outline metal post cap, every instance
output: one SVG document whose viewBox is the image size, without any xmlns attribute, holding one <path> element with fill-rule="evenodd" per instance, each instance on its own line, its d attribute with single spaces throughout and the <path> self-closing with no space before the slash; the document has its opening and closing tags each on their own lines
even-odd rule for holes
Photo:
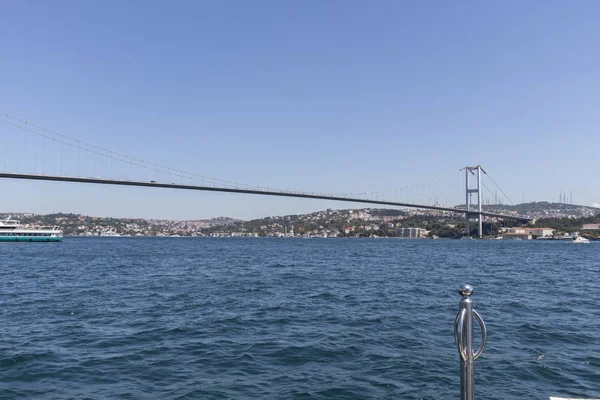
<svg viewBox="0 0 600 400">
<path fill-rule="evenodd" d="M 459 287 L 458 292 L 461 295 L 466 298 L 470 296 L 472 294 L 473 290 L 473 286 L 469 284 L 464 284 Z"/>
</svg>

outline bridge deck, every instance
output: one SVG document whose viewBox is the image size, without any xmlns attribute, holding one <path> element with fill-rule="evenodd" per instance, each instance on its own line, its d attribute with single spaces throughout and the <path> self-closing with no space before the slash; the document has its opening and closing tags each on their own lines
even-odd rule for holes
<svg viewBox="0 0 600 400">
<path fill-rule="evenodd" d="M 170 183 L 170 184 L 154 182 L 154 181 L 149 182 L 95 178 L 72 177 L 68 176 L 40 175 L 11 173 L 0 173 L 0 178 L 69 182 L 114 185 L 189 190 L 262 195 L 285 197 L 316 199 L 324 200 L 370 204 L 433 210 L 447 212 L 466 214 L 473 214 L 472 209 L 468 212 L 465 210 L 446 207 L 435 206 L 396 202 L 334 196 L 322 194 L 315 194 L 300 192 L 273 191 L 220 187 L 189 185 Z M 530 218 L 513 215 L 509 215 L 486 212 L 482 212 L 481 215 L 490 217 L 510 219 L 528 222 Z"/>
</svg>

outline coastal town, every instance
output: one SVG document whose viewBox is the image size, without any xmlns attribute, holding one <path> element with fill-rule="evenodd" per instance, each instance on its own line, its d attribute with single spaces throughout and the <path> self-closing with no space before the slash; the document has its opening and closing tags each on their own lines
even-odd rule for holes
<svg viewBox="0 0 600 400">
<path fill-rule="evenodd" d="M 24 227 L 54 226 L 61 229 L 65 236 L 104 237 L 291 237 L 312 238 L 361 237 L 438 238 L 460 238 L 465 235 L 464 217 L 457 213 L 427 210 L 407 210 L 365 208 L 337 210 L 331 209 L 301 215 L 276 216 L 247 221 L 224 217 L 202 220 L 189 220 L 181 221 L 135 218 L 115 218 L 61 213 L 44 215 L 28 213 L 2 213 L 0 217 L 18 219 Z M 502 206 L 486 206 L 486 211 L 509 213 L 518 213 L 533 219 L 529 225 L 518 225 L 514 222 L 488 218 L 483 222 L 486 237 L 523 240 L 542 239 L 569 239 L 581 233 L 594 240 L 600 236 L 600 210 L 589 207 L 539 202 L 522 204 L 509 208 Z"/>
</svg>

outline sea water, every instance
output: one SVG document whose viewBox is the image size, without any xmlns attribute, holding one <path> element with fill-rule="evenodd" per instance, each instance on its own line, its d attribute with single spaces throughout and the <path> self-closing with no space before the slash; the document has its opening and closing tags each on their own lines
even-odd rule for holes
<svg viewBox="0 0 600 400">
<path fill-rule="evenodd" d="M 600 397 L 600 243 L 578 244 L 543 241 L 529 242 L 371 239 L 162 238 L 65 238 L 62 243 L 5 243 L 0 245 L 0 398 L 77 399 L 443 399 L 460 398 L 459 357 L 452 332 L 460 297 L 456 290 L 463 282 L 474 285 L 473 304 L 488 326 L 488 345 L 475 364 L 476 397 L 483 399 L 548 399 L 549 394 L 567 397 Z M 476 349 L 479 345 L 479 328 L 475 323 Z"/>
</svg>

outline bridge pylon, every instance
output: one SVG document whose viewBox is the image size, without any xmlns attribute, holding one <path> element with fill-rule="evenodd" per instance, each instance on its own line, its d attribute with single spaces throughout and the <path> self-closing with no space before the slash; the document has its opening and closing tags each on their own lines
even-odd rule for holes
<svg viewBox="0 0 600 400">
<path fill-rule="evenodd" d="M 467 166 L 464 168 L 466 176 L 466 211 L 465 215 L 466 221 L 466 235 L 470 237 L 470 220 L 476 218 L 478 221 L 478 237 L 481 238 L 483 234 L 482 225 L 482 202 L 481 179 L 481 174 L 483 170 L 481 166 L 477 165 L 478 166 L 471 167 Z M 471 201 L 471 196 L 473 193 L 477 194 L 477 209 L 475 210 L 471 208 L 473 205 Z M 475 175 L 477 185 L 475 188 L 471 188 L 470 183 L 470 175 Z"/>
</svg>

